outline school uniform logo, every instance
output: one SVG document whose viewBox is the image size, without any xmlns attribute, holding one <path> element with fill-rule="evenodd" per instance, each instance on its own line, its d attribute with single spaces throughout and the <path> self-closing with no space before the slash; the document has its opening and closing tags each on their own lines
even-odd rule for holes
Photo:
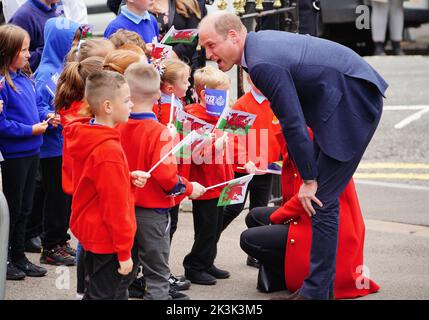
<svg viewBox="0 0 429 320">
<path fill-rule="evenodd" d="M 273 114 L 272 124 L 277 125 L 279 124 L 279 122 L 278 118 L 274 115 Z"/>
</svg>

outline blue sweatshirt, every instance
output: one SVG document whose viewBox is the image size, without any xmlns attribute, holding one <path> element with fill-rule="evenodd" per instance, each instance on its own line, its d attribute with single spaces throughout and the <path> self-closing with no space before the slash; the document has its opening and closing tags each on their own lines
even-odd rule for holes
<svg viewBox="0 0 429 320">
<path fill-rule="evenodd" d="M 44 44 L 44 29 L 46 21 L 53 17 L 55 17 L 60 13 L 56 10 L 61 7 L 54 4 L 50 7 L 47 6 L 39 0 L 29 0 L 21 6 L 15 13 L 11 19 L 10 23 L 20 26 L 28 32 L 31 40 L 30 45 L 30 50 L 31 54 L 30 63 L 31 68 L 34 72 L 39 65 Z"/>
<path fill-rule="evenodd" d="M 56 82 L 64 67 L 64 61 L 68 53 L 71 49 L 74 37 L 76 32 L 80 25 L 65 18 L 59 17 L 50 19 L 46 23 L 44 35 L 46 41 L 40 64 L 35 74 L 37 98 L 37 106 L 41 119 L 39 120 L 46 120 L 48 113 L 54 113 L 54 96 L 56 89 Z M 63 143 L 62 130 L 62 126 L 54 127 L 50 125 L 43 137 L 43 143 L 40 156 L 42 158 L 49 158 L 61 156 Z M 58 26 L 65 26 L 59 29 Z"/>
<path fill-rule="evenodd" d="M 43 140 L 41 135 L 35 136 L 32 135 L 32 126 L 40 122 L 36 102 L 36 93 L 33 81 L 24 74 L 19 71 L 16 73 L 11 73 L 12 80 L 18 91 L 14 91 L 6 81 L 2 85 L 0 92 L 0 100 L 4 101 L 3 111 L 0 115 L 0 151 L 5 159 L 18 158 L 33 156 L 39 153 Z"/>
<path fill-rule="evenodd" d="M 121 8 L 121 14 L 116 17 L 107 27 L 104 34 L 104 37 L 107 38 L 118 30 L 120 29 L 124 29 L 138 33 L 146 43 L 152 43 L 153 37 L 157 38 L 159 34 L 159 28 L 156 19 L 153 15 L 146 11 L 143 16 L 139 16 L 129 10 L 126 5 Z"/>
</svg>

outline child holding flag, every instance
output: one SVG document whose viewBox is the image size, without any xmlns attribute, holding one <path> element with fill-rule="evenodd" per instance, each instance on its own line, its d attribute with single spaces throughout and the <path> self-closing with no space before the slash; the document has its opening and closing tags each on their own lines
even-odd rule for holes
<svg viewBox="0 0 429 320">
<path fill-rule="evenodd" d="M 247 74 L 247 80 L 251 86 L 251 90 L 238 99 L 232 109 L 247 112 L 257 116 L 247 136 L 247 141 L 240 136 L 234 138 L 234 177 L 238 178 L 250 173 L 256 173 L 249 185 L 247 196 L 250 191 L 250 210 L 256 207 L 267 207 L 272 188 L 272 174 L 268 173 L 264 174 L 262 171 L 267 169 L 268 165 L 280 159 L 280 146 L 275 135 L 282 131 L 279 122 L 271 110 L 269 101 L 263 95 L 254 85 Z M 224 207 L 223 218 L 223 230 L 239 215 L 244 208 L 245 202 Z"/>
<path fill-rule="evenodd" d="M 224 279 L 230 276 L 229 272 L 218 268 L 214 265 L 214 261 L 217 251 L 217 244 L 222 228 L 223 207 L 217 207 L 222 186 L 206 192 L 203 196 L 193 200 L 193 206 L 192 210 L 194 223 L 194 230 L 195 234 L 193 247 L 190 252 L 184 259 L 183 263 L 185 270 L 185 275 L 191 282 L 204 285 L 212 285 L 216 284 L 217 279 Z M 209 152 L 209 157 L 205 156 L 203 162 L 195 162 L 195 156 L 190 166 L 189 179 L 200 183 L 206 187 L 209 187 L 230 180 L 233 174 L 231 165 L 227 164 L 222 151 L 226 143 L 225 135 L 221 132 L 216 132 L 218 137 L 223 136 L 216 141 L 214 149 L 212 141 L 205 150 Z M 195 89 L 201 102 L 184 107 L 186 112 L 213 125 L 218 122 L 218 117 L 207 114 L 205 106 L 205 88 L 225 90 L 229 90 L 230 84 L 230 80 L 226 74 L 215 68 L 209 66 L 196 71 L 194 76 L 195 82 Z"/>
<path fill-rule="evenodd" d="M 137 224 L 136 244 L 138 251 L 138 258 L 143 267 L 147 289 L 144 298 L 148 300 L 165 300 L 169 299 L 170 284 L 169 283 L 170 271 L 168 263 L 170 248 L 170 216 L 169 211 L 175 204 L 175 197 L 182 194 L 191 198 L 197 198 L 205 192 L 204 187 L 195 182 L 189 182 L 184 178 L 178 175 L 176 161 L 173 155 L 171 155 L 151 172 L 151 176 L 145 187 L 135 193 L 135 209 Z M 171 136 L 167 128 L 159 122 L 152 110 L 153 104 L 160 96 L 160 80 L 159 75 L 153 66 L 139 63 L 130 66 L 126 71 L 125 76 L 130 86 L 132 100 L 134 105 L 128 122 L 117 127 L 121 133 L 121 141 L 131 170 L 141 170 L 148 171 L 157 164 L 172 142 Z M 182 294 L 181 299 L 188 298 Z"/>
</svg>

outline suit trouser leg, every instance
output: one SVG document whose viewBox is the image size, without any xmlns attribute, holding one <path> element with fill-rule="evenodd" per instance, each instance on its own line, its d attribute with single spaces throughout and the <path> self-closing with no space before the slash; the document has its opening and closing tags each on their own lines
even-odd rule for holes
<svg viewBox="0 0 429 320">
<path fill-rule="evenodd" d="M 312 218 L 312 240 L 310 260 L 310 272 L 308 276 L 304 281 L 303 285 L 300 291 L 300 295 L 309 299 L 328 299 L 329 295 L 329 291 L 335 276 L 336 259 L 338 236 L 339 204 L 339 197 L 352 177 L 377 127 L 380 117 L 374 121 L 373 128 L 368 135 L 367 141 L 354 158 L 347 162 L 340 162 L 328 156 L 321 151 L 317 159 L 319 172 L 318 183 L 318 190 L 315 196 L 323 203 L 323 207 L 317 206 L 314 202 L 312 203 L 316 213 Z"/>
</svg>

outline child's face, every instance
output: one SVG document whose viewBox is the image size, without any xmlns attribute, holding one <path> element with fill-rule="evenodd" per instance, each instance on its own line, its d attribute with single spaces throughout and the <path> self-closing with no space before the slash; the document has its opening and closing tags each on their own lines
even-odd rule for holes
<svg viewBox="0 0 429 320">
<path fill-rule="evenodd" d="M 111 114 L 112 120 L 116 123 L 114 124 L 127 122 L 128 119 L 133 106 L 131 99 L 130 89 L 128 84 L 124 84 L 118 91 L 115 97 L 111 102 Z"/>
<path fill-rule="evenodd" d="M 137 11 L 142 12 L 149 10 L 153 5 L 154 4 L 154 0 L 129 0 L 127 4 L 127 5 L 132 7 L 136 9 Z"/>
<path fill-rule="evenodd" d="M 173 92 L 177 98 L 181 98 L 185 97 L 187 91 L 190 85 L 189 78 L 190 77 L 189 72 L 185 71 L 187 72 L 183 72 L 181 76 L 173 87 Z"/>
<path fill-rule="evenodd" d="M 19 69 L 23 69 L 28 62 L 30 57 L 29 47 L 30 45 L 30 39 L 27 37 L 25 37 L 20 51 L 17 55 L 12 62 L 12 63 L 9 68 L 15 72 Z"/>
</svg>

